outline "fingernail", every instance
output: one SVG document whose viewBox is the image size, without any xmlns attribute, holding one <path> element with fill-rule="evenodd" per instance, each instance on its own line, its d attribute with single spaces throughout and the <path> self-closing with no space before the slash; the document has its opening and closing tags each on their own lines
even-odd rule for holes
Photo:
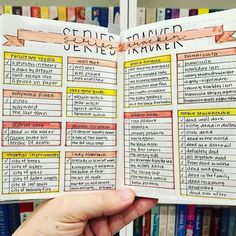
<svg viewBox="0 0 236 236">
<path fill-rule="evenodd" d="M 119 189 L 120 200 L 123 201 L 127 201 L 132 199 L 133 197 L 133 192 L 129 189 L 121 189 L 120 191 Z"/>
</svg>

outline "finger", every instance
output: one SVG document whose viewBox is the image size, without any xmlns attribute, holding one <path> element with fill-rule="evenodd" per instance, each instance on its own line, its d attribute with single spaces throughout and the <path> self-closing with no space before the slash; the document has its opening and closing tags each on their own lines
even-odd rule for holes
<svg viewBox="0 0 236 236">
<path fill-rule="evenodd" d="M 59 220 L 64 220 L 62 221 L 69 220 L 86 221 L 86 220 L 102 216 L 106 216 L 115 214 L 121 211 L 130 206 L 133 202 L 135 197 L 135 193 L 129 189 L 122 189 L 120 190 L 116 190 L 104 191 L 93 193 L 80 194 L 76 194 L 65 196 L 61 198 L 53 199 L 58 203 L 54 203 L 54 209 L 58 209 L 57 215 Z"/>
<path fill-rule="evenodd" d="M 91 220 L 90 223 L 91 228 L 93 232 L 96 232 L 96 236 L 111 236 L 112 234 L 108 224 L 108 216 L 101 216 L 103 217 L 99 217 Z"/>
<path fill-rule="evenodd" d="M 136 199 L 132 205 L 130 207 L 123 211 L 113 216 L 110 216 L 109 219 L 109 226 L 112 233 L 114 234 L 124 227 L 126 225 L 138 217 L 144 214 L 156 205 L 158 201 L 157 199 L 145 198 L 136 198 Z"/>
</svg>

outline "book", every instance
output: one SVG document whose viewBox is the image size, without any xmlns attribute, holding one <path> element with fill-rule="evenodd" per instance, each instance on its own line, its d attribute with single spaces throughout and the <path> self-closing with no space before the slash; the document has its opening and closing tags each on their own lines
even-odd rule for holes
<svg viewBox="0 0 236 236">
<path fill-rule="evenodd" d="M 9 230 L 9 223 L 8 212 L 8 208 L 6 204 L 0 204 L 0 236 L 8 236 L 10 235 Z"/>
<path fill-rule="evenodd" d="M 186 236 L 193 236 L 194 225 L 195 219 L 195 210 L 196 206 L 194 205 L 188 205 L 187 208 L 186 224 Z"/>
<path fill-rule="evenodd" d="M 108 26 L 110 24 L 114 24 L 114 7 L 113 6 L 109 6 L 108 11 Z"/>
<path fill-rule="evenodd" d="M 227 236 L 233 236 L 235 235 L 236 219 L 236 209 L 235 207 L 231 207 L 233 208 L 230 208 L 229 215 L 228 230 L 228 232 Z"/>
<path fill-rule="evenodd" d="M 12 14 L 18 15 L 22 15 L 22 7 L 20 6 L 12 6 Z"/>
<path fill-rule="evenodd" d="M 189 15 L 189 9 L 183 8 L 181 8 L 179 13 L 179 17 L 188 17 Z"/>
<path fill-rule="evenodd" d="M 12 235 L 20 225 L 21 224 L 20 217 L 20 213 L 19 204 L 17 203 L 7 204 L 8 210 L 9 227 L 9 235 Z"/>
<path fill-rule="evenodd" d="M 220 236 L 224 236 L 228 235 L 228 228 L 229 222 L 230 208 L 227 207 L 223 207 L 222 210 L 221 224 L 220 229 Z"/>
<path fill-rule="evenodd" d="M 85 23 L 92 21 L 92 7 L 85 7 Z"/>
<path fill-rule="evenodd" d="M 120 7 L 119 6 L 115 6 L 114 9 L 114 24 L 119 25 L 120 25 Z"/>
<path fill-rule="evenodd" d="M 137 218 L 133 221 L 133 236 L 142 236 L 143 226 L 143 216 L 141 216 Z"/>
<path fill-rule="evenodd" d="M 160 204 L 160 209 L 159 224 L 159 236 L 164 236 L 168 235 L 167 233 L 168 227 L 167 222 L 168 224 L 168 205 L 163 205 L 165 204 L 161 205 Z"/>
<path fill-rule="evenodd" d="M 106 7 L 100 7 L 100 12 L 99 21 L 99 25 L 103 27 L 108 27 L 108 8 Z"/>
<path fill-rule="evenodd" d="M 38 6 L 32 6 L 31 9 L 31 17 L 40 18 L 41 18 L 40 7 Z"/>
<path fill-rule="evenodd" d="M 130 187 L 136 192 L 137 196 L 159 198 L 160 204 L 184 204 L 235 205 L 234 176 L 236 169 L 233 162 L 236 152 L 234 144 L 236 116 L 234 81 L 235 72 L 234 67 L 236 41 L 234 37 L 235 28 L 234 19 L 236 9 L 202 15 L 169 20 L 136 27 L 121 32 L 120 36 L 109 32 L 108 28 L 91 25 L 57 21 L 13 15 L 1 15 L 1 62 L 0 95 L 1 99 L 0 114 L 1 149 L 0 156 L 1 174 L 0 197 L 2 201 L 24 199 L 43 199 L 79 191 L 89 191 Z"/>
<path fill-rule="evenodd" d="M 180 9 L 176 8 L 173 8 L 171 14 L 171 19 L 179 18 L 180 16 Z"/>
<path fill-rule="evenodd" d="M 157 16 L 156 17 L 157 21 L 161 21 L 165 20 L 165 8 L 157 8 Z"/>
<path fill-rule="evenodd" d="M 220 208 L 213 208 L 212 213 L 212 217 L 211 226 L 210 235 L 213 235 L 220 236 L 221 222 L 222 209 Z"/>
<path fill-rule="evenodd" d="M 142 236 L 151 236 L 151 210 L 147 212 L 146 212 L 143 218 L 143 231 Z"/>
<path fill-rule="evenodd" d="M 31 17 L 31 7 L 29 6 L 22 6 L 22 15 L 24 16 Z"/>
<path fill-rule="evenodd" d="M 101 15 L 100 11 L 100 7 L 92 7 L 92 11 L 91 9 L 92 13 L 91 20 L 95 22 L 96 22 L 97 25 L 99 25 L 100 21 L 100 13 Z"/>
<path fill-rule="evenodd" d="M 147 8 L 146 11 L 146 21 L 145 19 L 146 24 L 152 23 L 156 22 L 156 14 L 157 16 L 156 12 L 156 8 Z"/>
<path fill-rule="evenodd" d="M 50 15 L 49 8 L 48 6 L 41 6 L 40 9 L 40 18 L 46 19 L 50 19 Z"/>
<path fill-rule="evenodd" d="M 199 7 L 198 12 L 199 15 L 204 14 L 208 14 L 209 13 L 209 9 L 205 8 L 200 8 Z"/>
<path fill-rule="evenodd" d="M 49 15 L 51 20 L 58 20 L 58 11 L 56 6 L 49 6 Z"/>
<path fill-rule="evenodd" d="M 67 21 L 70 22 L 76 22 L 76 11 L 75 13 L 76 8 L 74 7 L 68 7 L 66 8 L 67 16 Z"/>
<path fill-rule="evenodd" d="M 75 10 L 76 22 L 79 23 L 84 23 L 85 19 L 85 7 L 76 7 Z"/>
<path fill-rule="evenodd" d="M 189 16 L 191 16 L 198 15 L 198 9 L 189 9 Z"/>
<path fill-rule="evenodd" d="M 28 218 L 32 213 L 34 208 L 33 206 L 33 202 L 20 202 L 19 204 L 20 220 L 21 224 L 28 219 Z"/>
<path fill-rule="evenodd" d="M 145 8 L 143 7 L 138 7 L 137 10 L 137 26 L 142 25 L 144 25 L 145 24 L 146 12 Z"/>
<path fill-rule="evenodd" d="M 173 19 L 172 18 L 172 8 L 166 8 L 165 11 L 165 20 Z"/>
<path fill-rule="evenodd" d="M 212 216 L 212 208 L 208 207 L 203 207 L 202 212 L 203 212 L 202 215 L 203 213 L 202 218 L 202 231 L 201 235 L 203 236 L 207 236 L 210 235 L 211 224 Z"/>
<path fill-rule="evenodd" d="M 175 236 L 186 236 L 186 232 L 187 216 L 187 205 L 183 204 L 178 204 L 176 208 L 176 223 L 175 232 Z"/>
<path fill-rule="evenodd" d="M 149 235 L 154 236 L 158 236 L 159 232 L 159 221 L 160 209 L 160 205 L 159 205 L 155 206 L 155 207 L 151 209 L 151 234 Z"/>
<path fill-rule="evenodd" d="M 202 220 L 202 208 L 200 206 L 196 206 L 195 211 L 195 218 L 193 230 L 193 235 L 196 236 L 201 236 L 201 232 Z"/>
<path fill-rule="evenodd" d="M 12 6 L 10 5 L 4 5 L 3 8 L 3 13 L 6 14 L 12 14 Z"/>
<path fill-rule="evenodd" d="M 3 6 L 0 6 L 0 15 L 2 15 L 4 13 Z"/>
<path fill-rule="evenodd" d="M 175 236 L 175 228 L 176 212 L 176 206 L 174 205 L 168 205 L 168 209 L 167 222 L 166 226 L 167 228 L 167 234 L 165 235 L 171 236 Z"/>
<path fill-rule="evenodd" d="M 57 7 L 58 15 L 58 20 L 61 21 L 67 21 L 67 11 L 65 6 L 59 6 Z"/>
</svg>

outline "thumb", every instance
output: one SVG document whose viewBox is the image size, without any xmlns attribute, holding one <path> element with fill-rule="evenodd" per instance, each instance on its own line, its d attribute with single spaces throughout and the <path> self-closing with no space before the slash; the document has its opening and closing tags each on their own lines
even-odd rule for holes
<svg viewBox="0 0 236 236">
<path fill-rule="evenodd" d="M 76 194 L 65 196 L 61 198 L 55 199 L 59 204 L 59 208 L 58 217 L 62 217 L 65 221 L 65 218 L 70 219 L 73 217 L 73 219 L 78 221 L 83 219 L 83 221 L 102 216 L 106 216 L 115 214 L 121 211 L 130 206 L 133 202 L 135 198 L 135 194 L 132 190 L 127 188 L 128 189 L 113 190 L 97 192 L 90 193 Z"/>
</svg>

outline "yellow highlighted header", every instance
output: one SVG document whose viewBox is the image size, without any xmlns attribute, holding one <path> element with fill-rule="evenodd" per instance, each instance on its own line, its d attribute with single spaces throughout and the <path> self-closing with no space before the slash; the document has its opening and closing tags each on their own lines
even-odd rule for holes
<svg viewBox="0 0 236 236">
<path fill-rule="evenodd" d="M 6 152 L 2 153 L 2 158 L 5 159 L 9 159 L 26 158 L 60 158 L 60 152 L 54 151 L 50 152 Z"/>
<path fill-rule="evenodd" d="M 232 108 L 224 109 L 205 109 L 187 110 L 179 110 L 178 112 L 178 116 L 181 117 L 193 117 L 210 116 L 232 116 L 236 115 L 236 109 Z"/>
<path fill-rule="evenodd" d="M 4 55 L 5 59 L 20 60 L 35 61 L 39 62 L 52 63 L 62 63 L 62 57 L 53 56 L 43 55 L 34 54 L 18 53 L 5 52 Z"/>
<path fill-rule="evenodd" d="M 70 94 L 81 94 L 98 95 L 102 95 L 115 96 L 117 95 L 117 91 L 115 90 L 104 89 L 90 88 L 76 88 L 68 87 L 67 89 L 67 93 Z"/>
<path fill-rule="evenodd" d="M 169 55 L 164 56 L 154 57 L 142 59 L 130 61 L 124 63 L 124 66 L 125 68 L 132 67 L 147 65 L 160 63 L 171 62 L 171 56 Z"/>
</svg>

